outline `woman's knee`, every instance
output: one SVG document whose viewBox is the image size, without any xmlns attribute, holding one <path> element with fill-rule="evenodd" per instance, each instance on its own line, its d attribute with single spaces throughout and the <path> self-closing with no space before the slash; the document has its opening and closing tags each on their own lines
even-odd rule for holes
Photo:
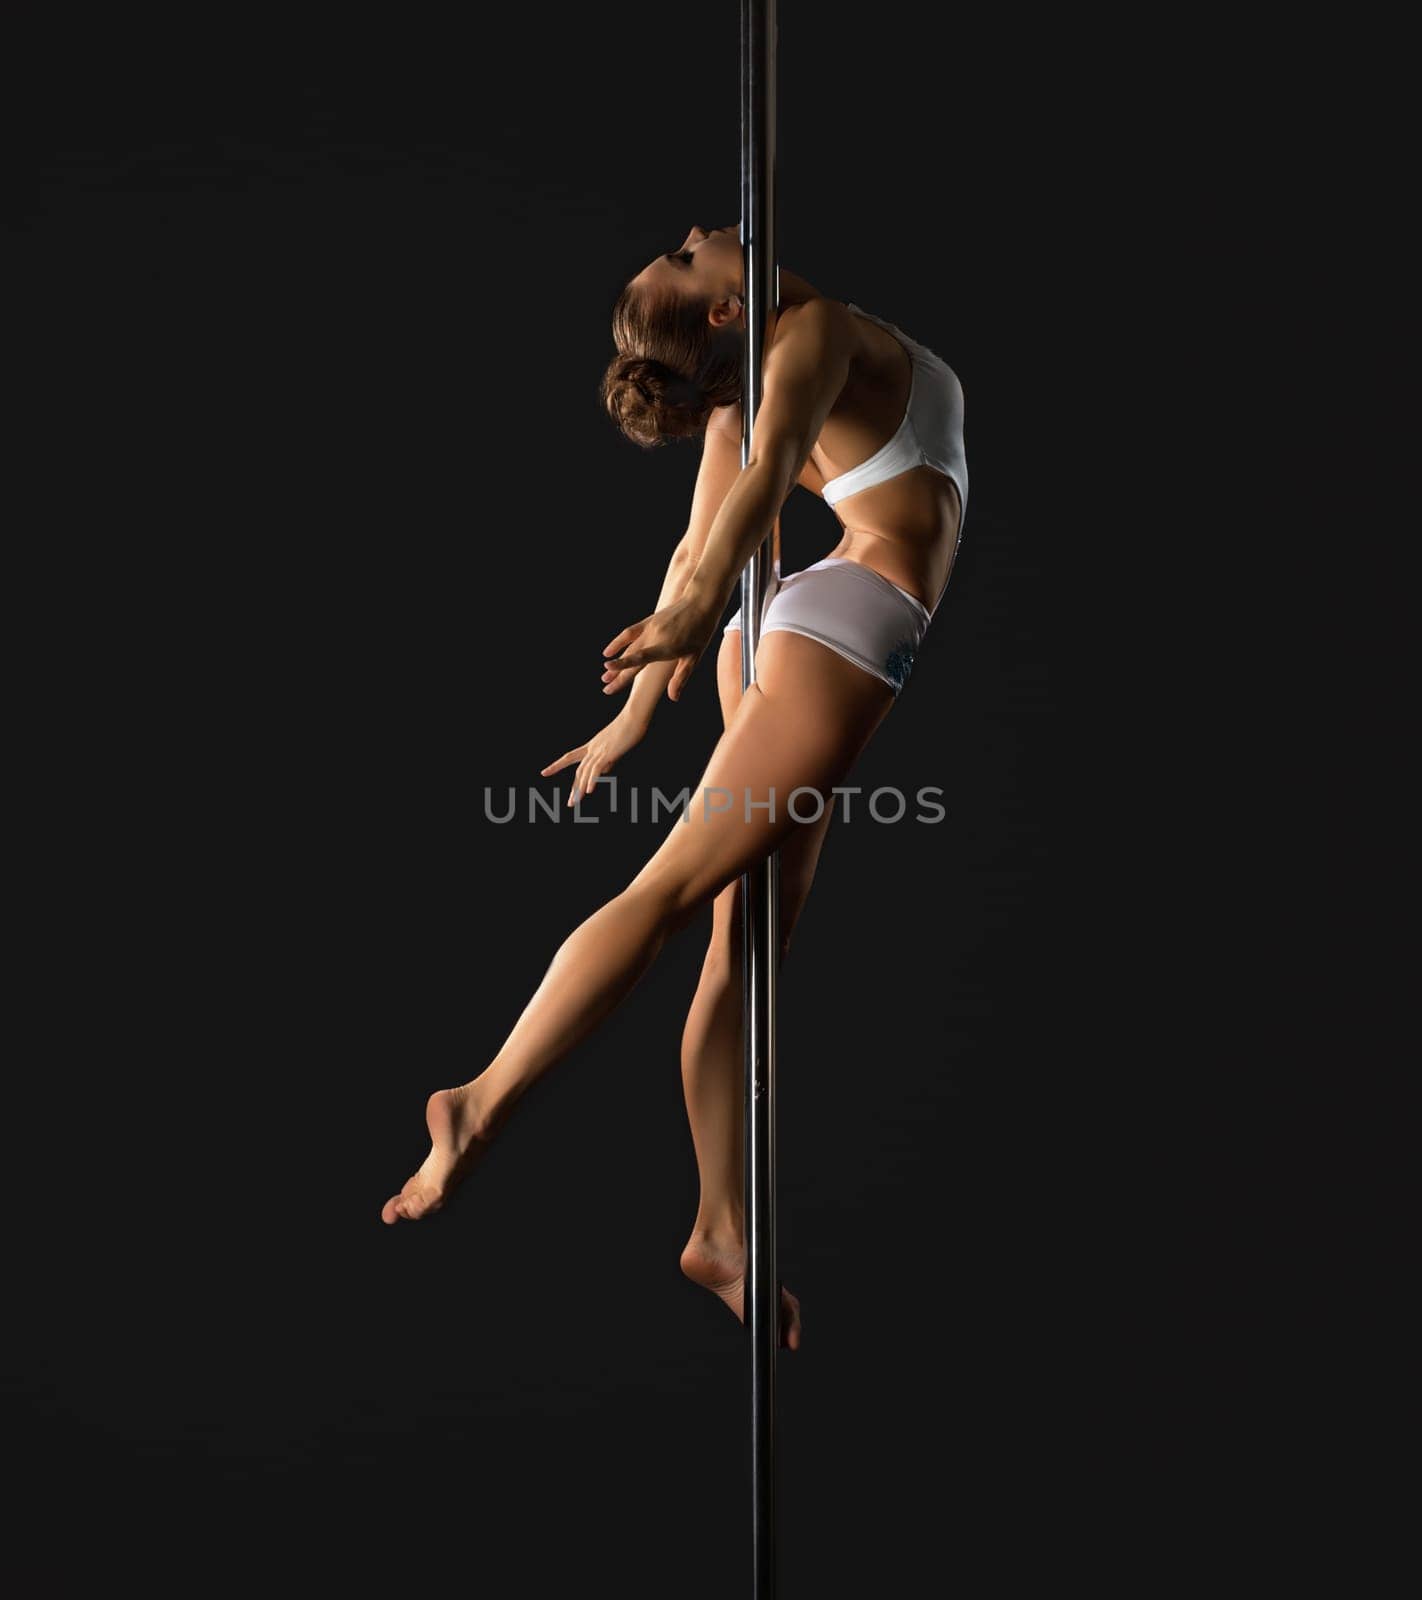
<svg viewBox="0 0 1422 1600">
<path fill-rule="evenodd" d="M 741 911 L 743 879 L 738 877 L 716 896 L 714 920 L 708 957 L 725 963 L 739 973 L 743 939 L 743 919 Z M 786 897 L 783 884 L 779 902 L 779 948 L 782 961 L 788 951 L 800 908 L 800 896 Z"/>
<path fill-rule="evenodd" d="M 709 902 L 712 908 L 713 921 L 709 949 L 739 959 L 743 922 L 741 906 L 744 872 L 739 872 L 717 886 L 685 871 L 685 863 L 653 857 L 622 892 L 643 897 L 667 934 L 679 932 L 696 919 Z M 802 860 L 799 852 L 791 869 L 780 873 L 780 948 L 782 959 L 789 947 L 790 937 L 804 903 L 814 868 L 814 859 Z"/>
<path fill-rule="evenodd" d="M 614 897 L 614 902 L 635 910 L 640 920 L 644 921 L 651 935 L 664 939 L 681 931 L 692 919 L 697 908 L 687 906 L 684 897 L 678 894 L 674 887 L 655 877 L 639 874 Z"/>
<path fill-rule="evenodd" d="M 712 925 L 708 946 L 708 959 L 722 961 L 728 963 L 739 960 L 742 928 L 740 882 L 737 877 L 716 893 L 712 900 Z"/>
</svg>

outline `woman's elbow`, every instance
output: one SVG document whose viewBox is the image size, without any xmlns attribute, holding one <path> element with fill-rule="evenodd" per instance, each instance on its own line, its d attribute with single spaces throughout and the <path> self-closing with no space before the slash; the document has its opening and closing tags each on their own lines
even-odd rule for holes
<svg viewBox="0 0 1422 1600">
<path fill-rule="evenodd" d="M 775 442 L 771 443 L 761 452 L 751 456 L 743 470 L 743 475 L 754 478 L 774 498 L 777 505 L 783 503 L 797 482 L 809 453 L 809 446 L 802 447 L 797 441 Z"/>
</svg>

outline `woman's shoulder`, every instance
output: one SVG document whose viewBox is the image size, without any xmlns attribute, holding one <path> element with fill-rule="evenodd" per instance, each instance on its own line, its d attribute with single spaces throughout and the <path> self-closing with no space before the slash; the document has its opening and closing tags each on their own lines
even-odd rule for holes
<svg viewBox="0 0 1422 1600">
<path fill-rule="evenodd" d="M 783 308 L 778 311 L 770 346 L 771 350 L 789 338 L 802 348 L 810 347 L 812 353 L 831 359 L 852 361 L 863 349 L 860 321 L 844 302 L 823 296 L 817 296 Z"/>
<path fill-rule="evenodd" d="M 777 339 L 789 328 L 830 331 L 852 329 L 855 318 L 845 303 L 825 296 L 817 296 L 800 302 L 780 308 L 777 313 L 773 339 Z"/>
<path fill-rule="evenodd" d="M 739 441 L 743 432 L 743 417 L 741 403 L 739 398 L 729 404 L 713 408 L 707 419 L 707 432 L 724 433 Z"/>
<path fill-rule="evenodd" d="M 839 338 L 851 342 L 857 338 L 854 315 L 844 303 L 827 297 L 815 297 L 778 309 L 770 343 L 772 349 L 788 331 L 796 330 L 797 336 L 807 335 L 828 345 Z M 708 418 L 708 429 L 723 430 L 739 441 L 743 432 L 742 404 L 738 400 L 728 405 L 714 408 Z"/>
</svg>

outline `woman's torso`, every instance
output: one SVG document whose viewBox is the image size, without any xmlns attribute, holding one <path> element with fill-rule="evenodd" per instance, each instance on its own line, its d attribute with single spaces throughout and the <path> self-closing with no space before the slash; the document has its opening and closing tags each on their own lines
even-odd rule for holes
<svg viewBox="0 0 1422 1600">
<path fill-rule="evenodd" d="M 836 501 L 830 508 L 843 529 L 841 540 L 827 555 L 860 561 L 919 598 L 932 611 L 946 588 L 964 513 L 956 482 L 933 465 L 921 464 Z M 849 312 L 856 338 L 848 377 L 796 482 L 822 498 L 825 484 L 867 461 L 894 436 L 904 418 L 914 374 L 914 358 L 895 335 L 868 317 Z"/>
</svg>

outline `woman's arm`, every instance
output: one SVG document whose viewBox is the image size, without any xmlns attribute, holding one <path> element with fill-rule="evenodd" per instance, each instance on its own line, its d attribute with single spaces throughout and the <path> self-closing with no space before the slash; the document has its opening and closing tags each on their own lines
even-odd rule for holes
<svg viewBox="0 0 1422 1600">
<path fill-rule="evenodd" d="M 675 668 L 675 662 L 656 662 L 637 677 L 620 714 L 633 721 L 644 730 L 649 726 L 658 700 L 665 690 Z M 670 560 L 657 602 L 657 610 L 679 598 L 695 564 L 695 559 L 687 544 L 687 536 L 683 535 Z"/>
<path fill-rule="evenodd" d="M 838 301 L 817 299 L 781 312 L 776 337 L 765 359 L 763 395 L 752 436 L 749 460 L 720 504 L 695 567 L 680 595 L 717 616 L 724 607 L 747 562 L 766 537 L 798 477 L 847 378 L 853 346 L 852 314 Z"/>
<path fill-rule="evenodd" d="M 817 299 L 783 311 L 764 368 L 765 392 L 752 435 L 749 457 L 717 511 L 696 565 L 677 600 L 621 630 L 605 647 L 604 692 L 612 693 L 652 662 L 676 662 L 666 690 L 674 700 L 710 642 L 716 622 L 750 556 L 764 540 L 795 483 L 849 372 L 854 336 L 848 309 L 839 302 Z"/>
<path fill-rule="evenodd" d="M 714 520 L 739 473 L 742 423 L 739 404 L 715 410 L 704 433 L 702 454 L 688 525 L 669 561 L 657 603 L 659 610 L 676 603 L 696 566 Z M 627 701 L 614 718 L 587 743 L 572 748 L 541 771 L 548 777 L 577 762 L 568 802 L 570 806 L 591 791 L 596 782 L 645 736 L 660 695 L 667 690 L 676 668 L 676 661 L 667 659 L 631 675 L 635 680 Z"/>
<path fill-rule="evenodd" d="M 671 557 L 655 609 L 660 610 L 679 599 L 701 555 L 718 512 L 740 474 L 742 414 L 738 403 L 714 411 L 704 432 L 701 459 L 691 504 L 688 526 Z M 656 662 L 637 676 L 622 712 L 645 728 L 650 722 L 658 700 L 665 691 L 676 665 L 674 661 Z"/>
</svg>

